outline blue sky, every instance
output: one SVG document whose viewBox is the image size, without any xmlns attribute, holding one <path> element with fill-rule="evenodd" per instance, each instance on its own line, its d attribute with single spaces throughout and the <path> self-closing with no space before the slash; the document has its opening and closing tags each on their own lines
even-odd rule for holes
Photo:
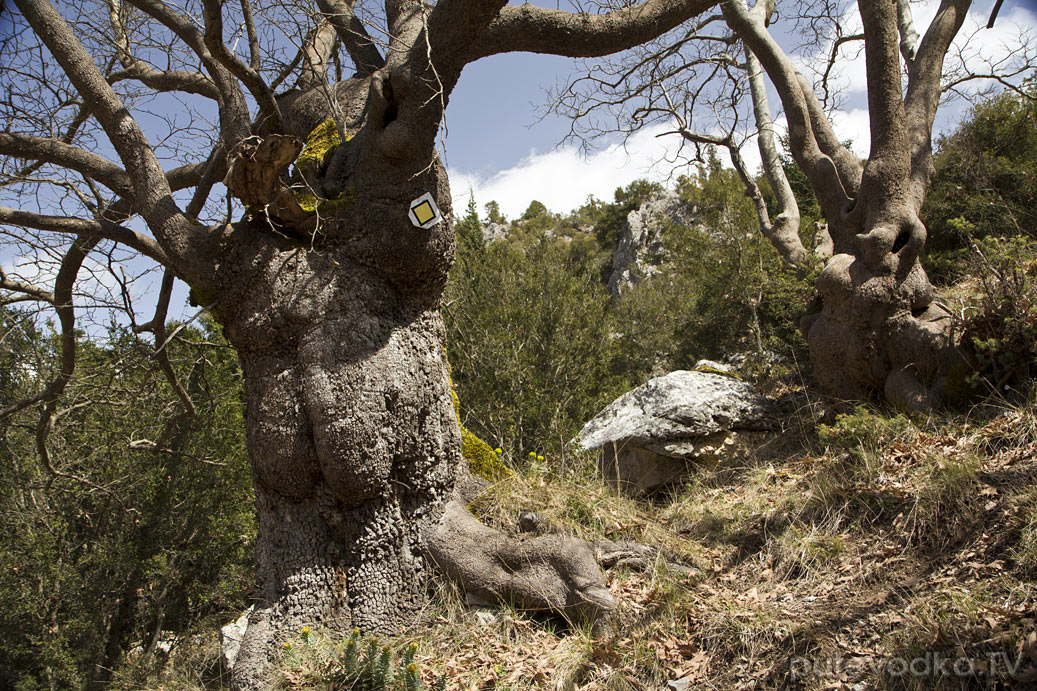
<svg viewBox="0 0 1037 691">
<path fill-rule="evenodd" d="M 495 198 L 509 219 L 520 214 L 532 199 L 539 199 L 555 212 L 566 212 L 582 203 L 589 194 L 610 201 L 615 188 L 644 176 L 664 181 L 673 171 L 673 165 L 649 166 L 678 143 L 673 138 L 657 139 L 658 129 L 633 137 L 624 151 L 617 140 L 600 141 L 595 151 L 584 160 L 572 145 L 557 147 L 569 129 L 569 122 L 551 114 L 539 119 L 540 106 L 547 100 L 546 91 L 572 73 L 576 62 L 562 57 L 521 54 L 495 56 L 468 66 L 449 101 L 445 155 L 456 205 L 463 210 L 472 189 L 480 206 Z M 1012 50 L 1011 38 L 1022 26 L 1037 31 L 1037 0 L 1006 0 L 993 30 L 983 29 L 995 0 L 976 0 L 963 34 L 972 34 L 971 52 L 990 59 Z M 834 117 L 840 136 L 854 139 L 858 155 L 866 156 L 868 141 L 863 60 L 854 60 L 845 67 L 846 108 Z M 966 113 L 968 104 L 960 101 L 943 107 L 937 121 L 938 132 L 952 127 Z M 925 0 L 916 6 L 914 19 L 923 33 L 938 3 L 934 0 Z M 744 156 L 751 161 L 759 160 L 751 146 Z M 772 110 L 778 112 L 778 100 L 772 95 Z"/>
</svg>

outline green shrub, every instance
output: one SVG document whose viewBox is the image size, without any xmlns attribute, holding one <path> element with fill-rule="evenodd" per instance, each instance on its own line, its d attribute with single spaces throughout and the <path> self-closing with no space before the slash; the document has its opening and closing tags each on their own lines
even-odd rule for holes
<svg viewBox="0 0 1037 691">
<path fill-rule="evenodd" d="M 609 297 L 598 279 L 597 267 L 583 242 L 544 238 L 526 248 L 505 242 L 490 243 L 483 251 L 460 254 L 450 278 L 444 310 L 449 357 L 455 384 L 464 408 L 465 419 L 479 437 L 497 440 L 511 458 L 521 459 L 530 448 L 558 453 L 588 419 L 624 390 L 626 382 L 613 373 L 615 340 Z"/>
<path fill-rule="evenodd" d="M 979 278 L 982 289 L 970 315 L 966 318 L 963 329 L 962 346 L 973 372 L 957 373 L 962 389 L 952 389 L 951 394 L 959 397 L 980 391 L 1002 396 L 1012 391 L 1028 387 L 1037 372 L 1037 259 L 1037 243 L 1027 238 L 1018 237 L 1009 239 L 985 238 L 973 242 L 973 261 L 970 271 Z"/>
<path fill-rule="evenodd" d="M 237 358 L 211 320 L 204 319 L 201 328 L 185 327 L 166 346 L 172 366 L 196 405 L 197 417 L 180 423 L 166 441 L 171 453 L 155 453 L 129 449 L 129 439 L 157 439 L 169 419 L 180 409 L 177 397 L 151 355 L 155 344 L 114 325 L 103 340 L 78 339 L 76 375 L 66 388 L 61 421 L 47 439 L 53 462 L 67 475 L 55 478 L 38 458 L 32 429 L 39 412 L 31 407 L 0 422 L 0 641 L 0 687 L 79 688 L 103 684 L 134 644 L 148 645 L 157 628 L 188 635 L 244 608 L 245 592 L 253 577 L 254 502 L 244 441 L 244 404 Z M 0 308 L 0 390 L 0 407 L 41 389 L 52 374 L 59 355 L 57 335 L 48 330 L 33 330 L 30 317 Z M 134 668 L 143 676 L 160 660 L 140 658 Z"/>
<path fill-rule="evenodd" d="M 891 417 L 884 415 L 865 406 L 858 406 L 853 413 L 837 415 L 834 425 L 818 425 L 818 435 L 820 442 L 834 450 L 840 450 L 859 460 L 869 454 L 877 453 L 895 441 L 912 433 L 915 428 L 908 418 L 900 414 Z"/>
</svg>

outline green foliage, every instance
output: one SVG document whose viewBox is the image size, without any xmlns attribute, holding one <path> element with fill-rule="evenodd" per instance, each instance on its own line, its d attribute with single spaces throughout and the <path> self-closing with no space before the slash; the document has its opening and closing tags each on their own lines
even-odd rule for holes
<svg viewBox="0 0 1037 691">
<path fill-rule="evenodd" d="M 934 161 L 936 172 L 921 216 L 929 232 L 927 252 L 934 261 L 933 279 L 948 282 L 960 278 L 972 239 L 1015 236 L 1037 237 L 1037 101 L 1032 96 L 1037 88 L 1031 81 L 1029 98 L 1007 91 L 976 106 L 952 134 L 939 137 Z"/>
<path fill-rule="evenodd" d="M 667 226 L 663 236 L 667 260 L 660 274 L 626 292 L 616 307 L 620 336 L 621 369 L 641 378 L 678 368 L 690 368 L 699 358 L 720 359 L 735 353 L 757 353 L 762 360 L 764 351 L 795 354 L 799 360 L 805 360 L 805 345 L 798 329 L 798 318 L 813 293 L 813 276 L 801 276 L 782 262 L 774 249 L 759 231 L 754 209 L 744 193 L 744 187 L 732 169 L 724 169 L 714 154 L 694 177 L 680 178 L 677 191 L 685 202 L 698 208 L 699 226 Z"/>
<path fill-rule="evenodd" d="M 553 234 L 559 223 L 559 217 L 551 212 L 539 201 L 533 200 L 521 217 L 510 224 L 508 231 L 508 242 L 515 245 L 519 245 L 527 248 L 538 242 L 546 235 Z"/>
<path fill-rule="evenodd" d="M 862 405 L 857 407 L 853 413 L 837 415 L 834 425 L 818 425 L 818 435 L 820 442 L 831 449 L 844 451 L 854 458 L 862 458 L 867 455 L 876 453 L 885 447 L 913 432 L 915 428 L 908 418 L 900 414 L 890 417 Z"/>
<path fill-rule="evenodd" d="M 1037 243 L 1026 237 L 1003 239 L 989 237 L 973 243 L 971 274 L 979 278 L 982 289 L 970 315 L 965 319 L 962 345 L 972 369 L 961 381 L 954 380 L 962 389 L 952 389 L 956 403 L 968 402 L 968 393 L 992 393 L 1003 395 L 1014 389 L 1029 386 L 1037 372 Z"/>
<path fill-rule="evenodd" d="M 459 252 L 477 252 L 482 250 L 484 243 L 482 232 L 482 224 L 478 216 L 476 203 L 473 194 L 469 199 L 466 214 L 455 223 L 455 230 Z"/>
<path fill-rule="evenodd" d="M 663 191 L 662 184 L 639 178 L 625 187 L 620 187 L 615 190 L 613 204 L 600 205 L 595 224 L 595 234 L 598 241 L 601 246 L 611 251 L 618 243 L 623 224 L 630 212 L 639 208 L 644 202 Z"/>
<path fill-rule="evenodd" d="M 201 329 L 186 327 L 166 346 L 173 367 L 198 408 L 196 419 L 179 424 L 167 438 L 165 454 L 129 449 L 130 439 L 158 439 L 164 424 L 180 410 L 177 398 L 150 355 L 153 346 L 121 327 L 111 326 L 106 343 L 79 339 L 77 373 L 65 392 L 60 419 L 47 441 L 54 465 L 67 476 L 53 477 L 38 459 L 34 437 L 35 407 L 0 422 L 0 639 L 0 687 L 72 688 L 102 682 L 132 645 L 147 646 L 160 628 L 186 633 L 243 608 L 243 595 L 250 580 L 254 523 L 251 484 L 244 446 L 241 377 L 235 356 L 210 321 Z M 41 390 L 56 368 L 60 342 L 50 328 L 36 330 L 27 314 L 1 309 L 0 370 L 2 405 Z"/>
<path fill-rule="evenodd" d="M 507 220 L 504 215 L 500 212 L 499 203 L 494 200 L 492 200 L 486 204 L 485 203 L 484 209 L 487 215 L 487 222 L 490 223 L 506 224 Z"/>
<path fill-rule="evenodd" d="M 496 439 L 515 459 L 531 448 L 560 449 L 593 414 L 623 389 L 623 381 L 612 373 L 613 339 L 608 295 L 597 279 L 599 270 L 585 243 L 560 239 L 541 239 L 526 249 L 509 242 L 490 243 L 480 255 L 459 255 L 448 285 L 444 315 L 448 330 L 447 343 L 454 379 L 469 422 L 482 438 Z"/>
<path fill-rule="evenodd" d="M 520 220 L 525 221 L 547 217 L 550 217 L 550 213 L 542 202 L 533 199 L 527 208 L 520 218 Z"/>
</svg>

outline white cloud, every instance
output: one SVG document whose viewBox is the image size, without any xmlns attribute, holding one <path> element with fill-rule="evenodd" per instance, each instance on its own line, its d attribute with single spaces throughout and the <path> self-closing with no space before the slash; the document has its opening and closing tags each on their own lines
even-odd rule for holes
<svg viewBox="0 0 1037 691">
<path fill-rule="evenodd" d="M 589 195 L 611 202 L 615 189 L 641 177 L 663 182 L 671 175 L 682 141 L 677 135 L 656 136 L 668 131 L 665 125 L 648 127 L 632 136 L 624 144 L 616 144 L 585 156 L 574 146 L 564 146 L 545 153 L 533 152 L 518 164 L 488 177 L 481 177 L 464 171 L 450 170 L 450 177 L 455 206 L 459 210 L 463 209 L 472 191 L 480 208 L 490 200 L 496 200 L 505 216 L 512 218 L 519 216 L 535 198 L 555 212 L 567 212 L 583 204 Z"/>
<path fill-rule="evenodd" d="M 852 152 L 860 158 L 867 158 L 870 148 L 870 132 L 869 113 L 866 108 L 853 109 L 836 111 L 830 115 L 832 125 L 839 140 L 843 142 L 848 140 L 852 142 Z"/>
</svg>

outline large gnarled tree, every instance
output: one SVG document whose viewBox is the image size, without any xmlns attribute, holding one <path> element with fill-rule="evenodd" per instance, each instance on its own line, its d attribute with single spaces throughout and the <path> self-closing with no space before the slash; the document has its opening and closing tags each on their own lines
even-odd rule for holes
<svg viewBox="0 0 1037 691">
<path fill-rule="evenodd" d="M 39 450 L 47 461 L 47 434 L 62 388 L 75 374 L 73 284 L 86 253 L 118 242 L 166 268 L 156 317 L 138 330 L 152 330 L 161 353 L 165 312 L 175 277 L 189 283 L 196 299 L 214 312 L 241 359 L 247 394 L 247 435 L 259 520 L 256 554 L 258 597 L 235 672 L 236 688 L 259 687 L 278 635 L 305 624 L 381 631 L 411 620 L 425 604 L 425 578 L 433 560 L 478 595 L 508 597 L 528 606 L 599 613 L 615 607 L 586 545 L 558 537 L 518 543 L 477 523 L 456 498 L 467 475 L 461 456 L 457 419 L 451 405 L 439 306 L 454 248 L 449 187 L 435 148 L 448 98 L 467 62 L 511 50 L 589 57 L 621 50 L 661 34 L 713 4 L 705 0 L 651 0 L 602 14 L 573 13 L 493 0 L 392 0 L 364 14 L 349 0 L 317 0 L 317 7 L 271 5 L 265 18 L 248 1 L 199 0 L 184 7 L 159 0 L 116 0 L 56 7 L 48 0 L 16 0 L 15 30 L 5 41 L 5 131 L 0 134 L 4 196 L 22 208 L 0 207 L 0 222 L 26 241 L 73 235 L 54 290 L 4 275 L 2 287 L 11 300 L 42 301 L 56 307 L 67 342 L 61 369 L 48 389 L 12 408 L 40 407 Z M 246 209 L 215 223 L 211 196 L 221 180 Z M 407 215 L 413 200 L 429 193 L 446 221 L 415 225 Z M 135 448 L 161 451 L 164 440 L 135 440 Z M 213 111 L 218 122 L 208 130 L 202 118 Z M 184 162 L 180 167 L 163 166 L 159 156 Z M 183 416 L 193 410 L 185 393 Z"/>
<path fill-rule="evenodd" d="M 1013 54 L 987 60 L 980 69 L 964 69 L 976 62 L 967 47 L 953 45 L 972 3 L 967 0 L 943 0 L 923 36 L 916 31 L 910 0 L 861 0 L 857 3 L 724 0 L 715 11 L 617 59 L 595 64 L 556 95 L 555 108 L 574 118 L 573 134 L 583 139 L 615 131 L 629 133 L 647 125 L 664 124 L 691 146 L 711 145 L 726 148 L 755 205 L 761 229 L 787 263 L 805 267 L 813 255 L 827 262 L 817 284 L 821 308 L 801 321 L 819 384 L 833 395 L 863 401 L 879 395 L 918 409 L 938 404 L 948 374 L 962 360 L 955 347 L 951 314 L 934 302 L 934 291 L 918 260 L 926 241 L 926 229 L 918 217 L 932 176 L 932 128 L 942 95 L 981 78 L 1015 85 L 1033 68 L 1032 49 L 1023 36 Z M 863 163 L 836 135 L 831 115 L 839 96 L 832 88 L 833 69 L 841 58 L 863 44 L 872 149 Z M 827 223 L 811 248 L 802 241 L 798 205 L 781 166 L 764 75 L 779 96 L 787 123 L 789 151 L 810 182 Z M 760 185 L 742 157 L 753 136 L 779 213 L 772 215 Z M 816 85 L 798 70 L 818 56 Z M 799 54 L 782 46 L 798 42 Z M 862 26 L 855 29 L 854 3 Z M 947 70 L 944 65 L 947 55 L 955 57 Z"/>
</svg>

